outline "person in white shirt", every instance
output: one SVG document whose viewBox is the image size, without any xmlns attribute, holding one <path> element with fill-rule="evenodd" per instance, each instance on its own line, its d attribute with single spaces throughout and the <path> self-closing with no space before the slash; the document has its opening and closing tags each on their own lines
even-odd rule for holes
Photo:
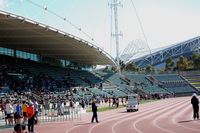
<svg viewBox="0 0 200 133">
<path fill-rule="evenodd" d="M 13 125 L 13 116 L 14 110 L 13 106 L 12 106 L 10 101 L 8 99 L 6 102 L 6 114 L 8 119 L 8 123 L 9 125 Z"/>
</svg>

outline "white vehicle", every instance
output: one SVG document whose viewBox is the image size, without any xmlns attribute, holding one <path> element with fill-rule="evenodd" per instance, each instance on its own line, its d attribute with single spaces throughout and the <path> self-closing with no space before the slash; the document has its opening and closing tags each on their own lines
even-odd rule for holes
<svg viewBox="0 0 200 133">
<path fill-rule="evenodd" d="M 129 96 L 128 97 L 127 104 L 126 108 L 127 112 L 134 111 L 138 111 L 139 109 L 139 105 L 138 107 L 139 103 L 137 97 L 137 95 L 131 95 Z"/>
</svg>

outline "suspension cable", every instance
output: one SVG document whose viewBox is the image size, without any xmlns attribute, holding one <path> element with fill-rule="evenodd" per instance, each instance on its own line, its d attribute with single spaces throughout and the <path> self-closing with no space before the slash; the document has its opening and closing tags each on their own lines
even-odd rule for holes
<svg viewBox="0 0 200 133">
<path fill-rule="evenodd" d="M 144 38 L 147 44 L 151 57 L 151 65 L 153 63 L 152 56 L 152 52 L 149 45 L 145 32 L 140 18 L 134 3 L 133 0 L 131 0 L 131 3 L 135 12 L 136 16 L 140 26 L 140 28 L 142 32 Z"/>
</svg>

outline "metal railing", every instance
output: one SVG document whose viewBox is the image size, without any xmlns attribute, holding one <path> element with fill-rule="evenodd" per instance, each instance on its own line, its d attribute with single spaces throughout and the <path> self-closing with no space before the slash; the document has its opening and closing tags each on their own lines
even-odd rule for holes
<svg viewBox="0 0 200 133">
<path fill-rule="evenodd" d="M 50 105 L 46 107 L 42 105 L 39 105 L 39 110 L 37 116 L 36 114 L 37 119 L 40 124 L 52 122 L 59 122 L 72 120 L 76 119 L 80 120 L 81 118 L 81 112 L 82 110 L 80 106 L 73 107 L 65 106 L 61 106 L 60 108 L 56 107 L 53 107 L 53 106 L 49 104 Z M 1 111 L 0 114 L 0 127 L 2 127 L 6 126 L 6 122 L 5 121 L 6 117 L 5 113 Z M 23 117 L 20 121 L 22 122 L 23 121 Z M 14 119 L 13 117 L 13 121 L 14 123 Z M 13 115 L 14 117 L 14 114 Z"/>
<path fill-rule="evenodd" d="M 77 106 L 79 107 L 70 108 L 72 107 L 65 107 L 67 106 L 64 107 L 60 109 L 42 109 L 42 111 L 39 111 L 38 116 L 37 116 L 40 123 L 52 122 L 56 122 L 57 120 L 57 122 L 70 120 L 78 119 L 81 119 L 81 107 Z"/>
</svg>

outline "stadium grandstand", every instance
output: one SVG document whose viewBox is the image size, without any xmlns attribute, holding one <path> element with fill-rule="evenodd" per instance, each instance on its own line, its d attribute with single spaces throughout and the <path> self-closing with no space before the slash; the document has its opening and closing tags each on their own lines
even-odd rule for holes
<svg viewBox="0 0 200 133">
<path fill-rule="evenodd" d="M 14 82 L 33 82 L 38 85 L 32 85 L 31 89 L 36 89 L 35 93 L 39 93 L 42 91 L 55 91 L 59 90 L 64 87 L 66 88 L 79 86 L 84 87 L 94 87 L 97 85 L 104 84 L 104 77 L 98 77 L 94 74 L 90 72 L 81 70 L 77 70 L 77 68 L 82 69 L 85 64 L 90 66 L 93 65 L 115 65 L 115 61 L 111 56 L 101 49 L 90 43 L 79 38 L 54 28 L 17 15 L 2 11 L 1 10 L 0 18 L 1 22 L 0 26 L 1 30 L 0 44 L 1 62 L 1 74 L 3 79 L 5 75 L 9 76 L 9 80 L 13 83 L 6 83 L 2 81 L 1 85 L 4 89 L 6 85 L 13 90 L 21 92 L 22 91 L 30 91 L 30 86 L 25 85 L 21 86 Z M 99 94 L 98 91 L 94 91 L 95 89 L 90 91 L 95 94 Z M 125 96 L 124 92 L 119 92 L 119 96 Z M 121 75 L 116 75 L 122 83 L 124 81 L 118 77 Z M 104 92 L 100 92 L 103 94 L 110 96 L 111 95 Z M 53 83 L 43 83 L 47 81 Z M 114 84 L 115 88 L 120 88 L 115 85 Z M 38 78 L 42 80 L 44 81 L 39 81 Z M 51 84 L 51 87 L 48 85 Z"/>
<path fill-rule="evenodd" d="M 137 91 L 135 92 L 139 92 L 142 91 L 146 94 L 153 95 L 151 94 L 164 95 L 175 95 L 179 96 L 184 95 L 190 95 L 193 93 L 198 93 L 198 89 L 191 84 L 186 81 L 183 77 L 177 74 L 126 74 L 127 78 L 131 80 L 132 83 L 130 84 L 133 84 Z"/>
<path fill-rule="evenodd" d="M 135 58 L 135 56 L 129 57 L 129 59 L 123 59 L 127 61 L 126 63 L 133 62 L 137 64 L 140 67 L 144 68 L 148 66 L 148 65 L 152 65 L 158 68 L 160 68 L 164 66 L 166 61 L 169 57 L 172 57 L 172 59 L 176 60 L 177 58 L 181 56 L 188 57 L 194 53 L 198 53 L 200 49 L 200 38 L 199 36 L 176 44 L 174 44 L 163 48 L 155 49 L 157 50 L 152 50 L 152 52 L 150 55 L 148 51 L 144 52 L 148 54 L 144 55 L 143 53 L 141 57 Z M 141 56 L 141 53 L 137 53 L 140 54 Z"/>
<path fill-rule="evenodd" d="M 1 24 L 0 22 L 0 39 L 1 81 L 1 93 L 10 92 L 21 94 L 30 92 L 39 98 L 42 93 L 46 94 L 61 93 L 64 97 L 64 93 L 70 94 L 65 97 L 65 99 L 78 101 L 84 99 L 88 105 L 93 98 L 97 98 L 99 101 L 117 97 L 124 98 L 129 94 L 134 93 L 139 93 L 142 97 L 147 94 L 150 96 L 169 96 L 174 94 L 179 95 L 191 95 L 191 93 L 198 92 L 199 85 L 195 81 L 191 79 L 190 74 L 185 74 L 181 75 L 175 74 L 143 74 L 121 73 L 97 71 L 87 71 L 94 65 L 116 65 L 115 60 L 107 53 L 100 48 L 89 42 L 65 32 L 59 30 L 44 24 L 31 20 L 27 18 L 6 12 L 2 11 L 1 10 L 0 15 Z M 168 56 L 178 57 L 183 54 L 190 54 L 191 52 L 198 51 L 200 38 L 196 36 L 196 38 L 174 45 L 158 52 L 152 53 L 153 65 L 162 64 Z M 134 60 L 143 67 L 149 64 L 150 55 Z"/>
<path fill-rule="evenodd" d="M 78 101 L 82 107 L 90 104 L 93 99 L 95 99 L 99 102 L 108 102 L 108 99 L 125 98 L 128 93 L 123 92 L 123 86 L 119 87 L 110 81 L 106 80 L 97 74 L 89 70 L 91 69 L 93 65 L 116 65 L 115 60 L 107 53 L 100 48 L 91 43 L 70 34 L 41 23 L 31 20 L 27 18 L 6 12 L 2 11 L 0 13 L 0 61 L 0 81 L 2 109 L 3 110 L 3 105 L 11 100 L 13 102 L 24 100 L 33 99 L 37 100 L 42 110 L 40 114 L 40 121 L 43 122 L 53 121 L 53 119 L 48 119 L 55 113 L 53 113 L 60 104 L 64 105 L 64 104 L 68 103 L 70 107 L 74 107 Z M 70 114 L 70 110 L 66 110 L 56 113 L 57 115 L 66 113 L 60 120 L 71 119 L 76 111 L 73 109 L 74 112 Z M 111 84 L 115 87 L 105 89 L 104 84 Z M 52 115 L 46 118 L 42 118 L 45 114 Z M 44 112 L 50 108 L 51 112 Z M 1 116 L 2 121 L 6 116 Z M 117 75 L 120 81 L 121 75 Z M 9 125 L 14 124 L 9 121 Z"/>
<path fill-rule="evenodd" d="M 179 111 L 191 102 L 188 96 L 200 94 L 200 36 L 188 40 L 152 51 L 147 43 L 147 39 L 143 29 L 142 24 L 139 19 L 139 24 L 142 29 L 143 35 L 146 41 L 140 40 L 131 41 L 123 51 L 120 60 L 119 55 L 119 38 L 122 34 L 118 30 L 118 26 L 115 25 L 115 34 L 112 30 L 111 36 L 116 37 L 116 58 L 114 58 L 102 48 L 85 32 L 84 34 L 90 38 L 93 42 L 86 41 L 86 40 L 67 32 L 28 18 L 23 16 L 0 10 L 0 109 L 0 132 L 4 133 L 1 129 L 9 128 L 9 130 L 19 124 L 21 128 L 30 124 L 30 118 L 27 122 L 28 107 L 31 106 L 34 110 L 32 114 L 34 125 L 40 123 L 46 126 L 37 126 L 36 130 L 42 132 L 48 132 L 50 126 L 55 125 L 53 132 L 61 131 L 62 127 L 63 121 L 67 129 L 66 133 L 71 132 L 84 132 L 86 127 L 89 132 L 96 132 L 98 125 L 93 124 L 93 117 L 90 124 L 89 115 L 81 116 L 81 114 L 88 112 L 93 112 L 93 116 L 97 116 L 97 110 L 111 110 L 106 113 L 98 113 L 102 116 L 100 120 L 102 125 L 106 125 L 99 132 L 111 126 L 113 131 L 118 128 L 123 129 L 123 126 L 117 127 L 116 125 L 127 122 L 131 123 L 131 129 L 138 128 L 136 132 L 144 132 L 138 130 L 139 126 L 143 127 L 137 123 L 152 117 L 154 125 L 161 123 L 165 126 L 168 124 L 159 121 L 161 117 L 165 120 L 167 116 Z M 25 1 L 40 9 L 53 15 L 72 25 L 80 31 L 83 32 L 80 28 L 53 11 L 30 0 Z M 121 7 L 121 2 L 114 0 L 109 4 L 114 15 L 113 17 L 117 25 L 117 6 Z M 142 113 L 136 111 L 135 115 L 127 114 L 125 107 L 129 107 L 140 108 Z M 169 57 L 173 65 L 168 69 L 166 64 Z M 178 121 L 179 115 L 172 118 L 173 124 Z M 180 120 L 178 124 L 190 122 L 191 121 Z M 105 67 L 101 69 L 96 69 L 97 64 Z M 169 131 L 161 127 L 155 127 L 162 131 Z M 111 124 L 114 120 L 117 122 L 107 127 L 107 123 Z M 137 12 L 132 0 L 131 1 L 133 8 Z M 182 56 L 182 65 L 179 61 Z M 67 123 L 67 122 L 75 119 L 75 121 Z M 145 105 L 143 103 L 150 102 L 149 104 Z M 136 12 L 137 19 L 140 18 Z M 199 132 L 199 129 L 192 131 Z M 56 130 L 57 126 L 61 129 Z M 177 132 L 172 130 L 168 132 Z M 194 52 L 196 54 L 193 59 Z M 155 101 L 155 105 L 151 102 Z M 165 105 L 162 104 L 164 100 Z M 186 112 L 188 113 L 188 106 Z M 174 105 L 173 101 L 176 101 Z"/>
</svg>

